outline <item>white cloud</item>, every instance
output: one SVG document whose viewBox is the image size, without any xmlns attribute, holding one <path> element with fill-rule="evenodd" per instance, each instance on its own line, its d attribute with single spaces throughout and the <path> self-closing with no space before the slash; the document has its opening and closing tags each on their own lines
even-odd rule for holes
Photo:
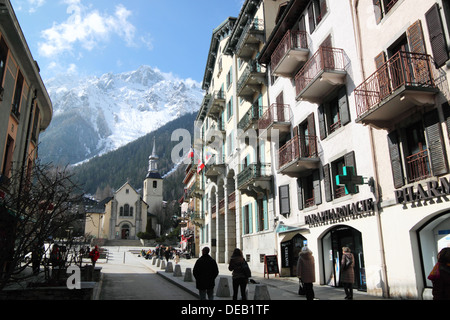
<svg viewBox="0 0 450 320">
<path fill-rule="evenodd" d="M 68 5 L 67 12 L 69 15 L 68 19 L 62 23 L 54 23 L 52 27 L 43 31 L 41 35 L 44 41 L 39 43 L 39 53 L 46 57 L 53 57 L 66 52 L 72 52 L 77 44 L 90 52 L 101 43 L 107 42 L 112 36 L 116 35 L 123 39 L 129 47 L 135 45 L 134 41 L 136 29 L 128 20 L 131 15 L 131 11 L 127 10 L 123 5 L 116 6 L 114 15 L 103 14 L 99 11 L 83 5 L 80 0 L 67 0 L 64 2 Z M 29 0 L 39 2 L 44 0 Z"/>
</svg>

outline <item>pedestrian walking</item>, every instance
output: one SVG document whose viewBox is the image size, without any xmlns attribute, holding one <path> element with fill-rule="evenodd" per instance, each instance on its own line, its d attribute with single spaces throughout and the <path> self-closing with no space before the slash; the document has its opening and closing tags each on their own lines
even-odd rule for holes
<svg viewBox="0 0 450 320">
<path fill-rule="evenodd" d="M 450 300 L 450 247 L 442 249 L 437 256 L 438 260 L 432 271 L 428 277 L 428 279 L 432 281 L 433 285 L 432 293 L 433 295 L 433 300 Z"/>
<path fill-rule="evenodd" d="M 232 256 L 231 256 L 228 268 L 232 272 L 233 294 L 233 300 L 237 300 L 238 291 L 240 287 L 240 289 L 242 300 L 247 300 L 246 289 L 248 281 L 251 276 L 251 272 L 249 267 L 243 256 L 242 252 L 239 248 L 235 248 L 233 252 Z"/>
<path fill-rule="evenodd" d="M 171 253 L 170 247 L 167 247 L 164 253 L 165 259 L 166 257 L 166 262 L 169 262 Z"/>
<path fill-rule="evenodd" d="M 313 256 L 312 252 L 309 248 L 305 246 L 300 252 L 297 264 L 297 276 L 300 280 L 303 285 L 305 294 L 307 300 L 314 300 L 315 296 L 313 285 L 315 281 L 315 260 Z"/>
<path fill-rule="evenodd" d="M 354 276 L 355 278 L 354 271 L 354 257 L 349 247 L 343 247 L 342 250 L 343 254 L 341 260 L 341 282 L 344 288 L 345 294 L 346 294 L 345 299 L 349 300 L 353 300 L 353 290 Z"/>
<path fill-rule="evenodd" d="M 98 259 L 100 254 L 99 253 L 98 246 L 94 246 L 96 247 L 91 251 L 90 250 L 89 256 L 91 260 L 93 267 L 95 267 L 96 262 Z"/>
<path fill-rule="evenodd" d="M 200 300 L 206 300 L 207 295 L 209 300 L 214 300 L 214 292 L 215 280 L 219 273 L 217 262 L 209 255 L 210 250 L 209 247 L 204 247 L 202 250 L 202 255 L 196 262 L 193 269 L 193 274 L 196 280 L 196 288 L 199 290 Z"/>
</svg>

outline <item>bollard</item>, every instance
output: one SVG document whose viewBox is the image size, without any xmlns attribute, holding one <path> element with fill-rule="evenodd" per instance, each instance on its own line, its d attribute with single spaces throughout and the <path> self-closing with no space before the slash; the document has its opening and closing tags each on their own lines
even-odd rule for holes
<svg viewBox="0 0 450 320">
<path fill-rule="evenodd" d="M 228 279 L 229 278 L 221 277 L 220 276 L 219 283 L 216 294 L 217 297 L 230 297 L 230 291 Z"/>
<path fill-rule="evenodd" d="M 160 267 L 161 263 L 161 260 L 159 259 L 157 259 L 157 267 Z"/>
<path fill-rule="evenodd" d="M 162 270 L 166 268 L 166 264 L 164 260 L 162 260 L 161 264 L 161 268 Z"/>
<path fill-rule="evenodd" d="M 181 277 L 182 275 L 181 267 L 178 263 L 176 266 L 175 264 L 175 269 L 173 275 L 175 277 Z"/>
<path fill-rule="evenodd" d="M 170 273 L 173 272 L 173 266 L 172 262 L 168 262 L 166 267 L 165 270 L 166 273 Z"/>
<path fill-rule="evenodd" d="M 157 264 L 156 263 L 156 257 L 153 257 L 152 264 L 153 265 Z"/>
<path fill-rule="evenodd" d="M 192 272 L 191 268 L 186 268 L 186 270 L 184 280 L 186 282 L 192 282 L 193 280 L 192 276 Z"/>
<path fill-rule="evenodd" d="M 255 288 L 254 300 L 271 300 L 270 297 L 267 286 L 265 285 L 256 285 Z"/>
</svg>

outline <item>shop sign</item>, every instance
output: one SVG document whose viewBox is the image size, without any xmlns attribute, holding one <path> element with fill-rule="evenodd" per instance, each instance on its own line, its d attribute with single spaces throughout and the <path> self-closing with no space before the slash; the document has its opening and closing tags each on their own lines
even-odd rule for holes
<svg viewBox="0 0 450 320">
<path fill-rule="evenodd" d="M 327 224 L 333 224 L 342 222 L 347 221 L 351 219 L 356 219 L 371 216 L 374 210 L 374 203 L 373 199 L 369 198 L 369 199 L 364 200 L 336 208 L 329 209 L 316 214 L 312 214 L 305 217 L 305 223 L 309 225 L 309 227 L 316 227 Z"/>
<path fill-rule="evenodd" d="M 395 191 L 395 198 L 397 204 L 405 204 L 413 202 L 429 201 L 435 198 L 450 195 L 450 183 L 446 178 L 442 178 L 438 181 L 430 181 L 426 183 L 426 188 L 420 183 L 415 187 L 412 186 Z"/>
</svg>

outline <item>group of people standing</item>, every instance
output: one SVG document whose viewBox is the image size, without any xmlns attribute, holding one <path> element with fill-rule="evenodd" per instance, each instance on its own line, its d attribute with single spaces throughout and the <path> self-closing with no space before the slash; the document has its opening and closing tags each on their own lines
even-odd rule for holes
<svg viewBox="0 0 450 320">
<path fill-rule="evenodd" d="M 193 274 L 196 279 L 196 286 L 199 291 L 200 299 L 205 301 L 207 296 L 209 300 L 213 300 L 213 292 L 215 284 L 215 280 L 219 273 L 217 262 L 209 255 L 210 249 L 205 246 L 202 251 L 202 255 L 196 262 L 193 269 Z M 443 248 L 438 255 L 438 262 L 428 278 L 433 282 L 433 300 L 450 300 L 450 248 Z M 313 285 L 315 281 L 315 261 L 312 251 L 305 245 L 300 252 L 297 264 L 297 276 L 300 282 L 300 287 L 299 294 L 305 295 L 307 300 L 316 300 Z M 232 272 L 233 300 L 237 300 L 238 293 L 241 293 L 242 300 L 247 300 L 246 290 L 249 279 L 251 276 L 251 272 L 241 250 L 237 247 L 233 252 L 227 268 Z M 355 277 L 354 266 L 355 268 L 355 259 L 349 247 L 343 247 L 340 263 L 340 271 L 341 269 L 340 281 L 344 289 L 346 300 L 353 300 L 353 285 Z"/>
<path fill-rule="evenodd" d="M 315 260 L 311 250 L 306 246 L 301 249 L 297 263 L 297 276 L 300 282 L 300 292 L 305 295 L 307 300 L 316 300 L 313 287 L 313 283 L 316 281 L 315 276 Z M 341 283 L 344 287 L 345 297 L 346 300 L 353 300 L 354 264 L 355 266 L 354 257 L 349 247 L 342 247 L 342 257 L 340 262 L 341 272 Z"/>
<path fill-rule="evenodd" d="M 202 255 L 196 262 L 193 269 L 193 274 L 196 279 L 196 286 L 199 291 L 200 300 L 206 300 L 207 296 L 209 300 L 213 300 L 214 296 L 213 292 L 215 284 L 215 280 L 219 273 L 217 262 L 209 255 L 210 250 L 208 246 L 202 249 Z M 228 268 L 232 273 L 233 300 L 236 300 L 240 291 L 242 300 L 247 300 L 246 290 L 248 281 L 251 276 L 251 272 L 242 252 L 239 248 L 235 248 L 231 257 Z"/>
</svg>

